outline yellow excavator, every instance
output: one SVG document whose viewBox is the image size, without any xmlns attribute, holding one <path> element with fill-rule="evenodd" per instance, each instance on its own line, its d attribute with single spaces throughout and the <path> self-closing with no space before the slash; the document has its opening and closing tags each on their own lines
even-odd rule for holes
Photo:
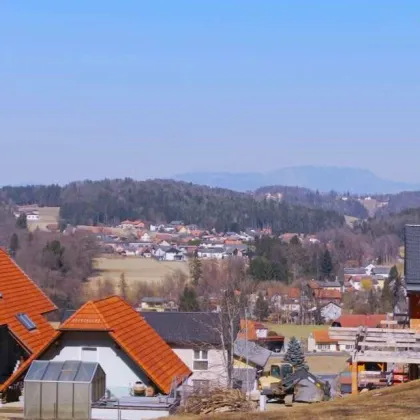
<svg viewBox="0 0 420 420">
<path fill-rule="evenodd" d="M 283 401 L 286 406 L 292 406 L 296 392 L 296 387 L 302 380 L 306 380 L 313 384 L 321 392 L 313 393 L 305 392 L 301 393 L 299 401 L 308 402 L 313 402 L 326 400 L 330 399 L 330 384 L 324 381 L 312 374 L 304 367 L 295 370 L 291 364 L 287 363 L 279 363 L 270 366 L 270 370 L 264 372 L 258 381 L 260 390 L 262 394 L 267 396 L 268 399 L 277 399 Z"/>
</svg>

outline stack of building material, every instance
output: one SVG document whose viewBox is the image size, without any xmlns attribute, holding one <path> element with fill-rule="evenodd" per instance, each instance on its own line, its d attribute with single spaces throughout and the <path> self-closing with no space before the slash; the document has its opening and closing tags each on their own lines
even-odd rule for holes
<svg viewBox="0 0 420 420">
<path fill-rule="evenodd" d="M 186 413 L 197 414 L 203 414 L 231 412 L 248 412 L 256 409 L 255 403 L 249 401 L 244 393 L 239 390 L 231 389 L 214 389 L 214 390 L 205 395 L 193 395 L 187 398 L 183 411 Z"/>
</svg>

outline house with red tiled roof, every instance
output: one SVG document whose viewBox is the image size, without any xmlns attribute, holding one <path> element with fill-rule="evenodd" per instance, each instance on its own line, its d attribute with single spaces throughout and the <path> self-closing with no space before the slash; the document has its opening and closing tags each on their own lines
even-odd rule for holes
<svg viewBox="0 0 420 420">
<path fill-rule="evenodd" d="M 130 395 L 133 386 L 138 383 L 154 388 L 155 393 L 166 394 L 175 389 L 192 374 L 190 370 L 150 325 L 126 302 L 121 297 L 113 296 L 108 298 L 94 301 L 89 301 L 66 320 L 59 328 L 54 338 L 35 355 L 35 359 L 55 361 L 77 360 L 99 363 L 106 374 L 106 387 L 112 395 L 118 398 Z"/>
<path fill-rule="evenodd" d="M 381 326 L 381 322 L 387 319 L 387 314 L 370 314 L 366 315 L 352 314 L 344 314 L 337 319 L 332 325 L 335 326 L 347 328 L 356 328 L 361 326 L 371 328 L 376 328 Z"/>
<path fill-rule="evenodd" d="M 46 318 L 45 315 L 57 309 L 54 305 L 35 283 L 26 275 L 4 251 L 0 249 L 0 394 L 5 398 L 7 392 L 21 366 L 42 348 L 48 342 L 54 337 L 55 331 Z"/>
</svg>

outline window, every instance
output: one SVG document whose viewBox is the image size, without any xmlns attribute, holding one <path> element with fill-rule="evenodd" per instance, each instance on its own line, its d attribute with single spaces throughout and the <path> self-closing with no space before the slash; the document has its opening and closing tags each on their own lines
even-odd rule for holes
<svg viewBox="0 0 420 420">
<path fill-rule="evenodd" d="M 36 326 L 29 316 L 25 313 L 20 313 L 16 315 L 16 317 L 20 322 L 27 330 L 31 331 L 36 329 Z"/>
<path fill-rule="evenodd" d="M 354 345 L 345 345 L 345 349 L 348 350 L 353 350 L 354 349 Z"/>
<path fill-rule="evenodd" d="M 201 394 L 208 393 L 210 386 L 210 381 L 208 380 L 193 380 L 193 389 L 194 393 L 199 394 Z"/>
<path fill-rule="evenodd" d="M 326 344 L 321 344 L 317 346 L 319 350 L 324 350 L 322 351 L 329 350 L 330 350 L 330 345 Z"/>
<path fill-rule="evenodd" d="M 193 367 L 194 370 L 208 370 L 208 351 L 206 350 L 194 350 L 194 354 Z"/>
</svg>

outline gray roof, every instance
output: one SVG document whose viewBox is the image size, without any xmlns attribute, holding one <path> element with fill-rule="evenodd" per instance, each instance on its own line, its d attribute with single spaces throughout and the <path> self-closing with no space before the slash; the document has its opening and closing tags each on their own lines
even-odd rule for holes
<svg viewBox="0 0 420 420">
<path fill-rule="evenodd" d="M 31 381 L 40 382 L 46 381 L 51 382 L 81 382 L 88 383 L 92 382 L 94 377 L 97 372 L 103 373 L 101 366 L 95 362 L 85 362 L 73 360 L 65 361 L 41 361 L 37 360 L 32 363 L 25 378 L 25 382 Z"/>
<path fill-rule="evenodd" d="M 147 303 L 164 303 L 168 301 L 166 298 L 160 297 L 143 297 L 141 300 L 142 302 Z"/>
<path fill-rule="evenodd" d="M 333 281 L 317 281 L 318 285 L 322 288 L 335 287 L 341 287 L 341 285 L 339 281 L 335 280 Z"/>
<path fill-rule="evenodd" d="M 188 344 L 211 345 L 219 346 L 222 345 L 221 335 L 222 325 L 220 314 L 216 313 L 192 312 L 142 312 L 141 314 L 153 329 L 169 344 Z"/>
<path fill-rule="evenodd" d="M 381 267 L 377 267 L 373 268 L 372 273 L 376 275 L 386 275 L 388 276 L 390 272 L 391 268 L 392 267 L 388 267 L 380 266 Z"/>
<path fill-rule="evenodd" d="M 234 354 L 239 357 L 243 359 L 248 359 L 248 361 L 259 367 L 263 367 L 266 365 L 271 353 L 270 351 L 264 348 L 253 342 L 248 341 L 241 339 L 236 339 L 234 347 Z"/>
<path fill-rule="evenodd" d="M 365 275 L 366 273 L 366 269 L 362 267 L 358 268 L 344 268 L 344 274 L 349 275 Z"/>
</svg>

